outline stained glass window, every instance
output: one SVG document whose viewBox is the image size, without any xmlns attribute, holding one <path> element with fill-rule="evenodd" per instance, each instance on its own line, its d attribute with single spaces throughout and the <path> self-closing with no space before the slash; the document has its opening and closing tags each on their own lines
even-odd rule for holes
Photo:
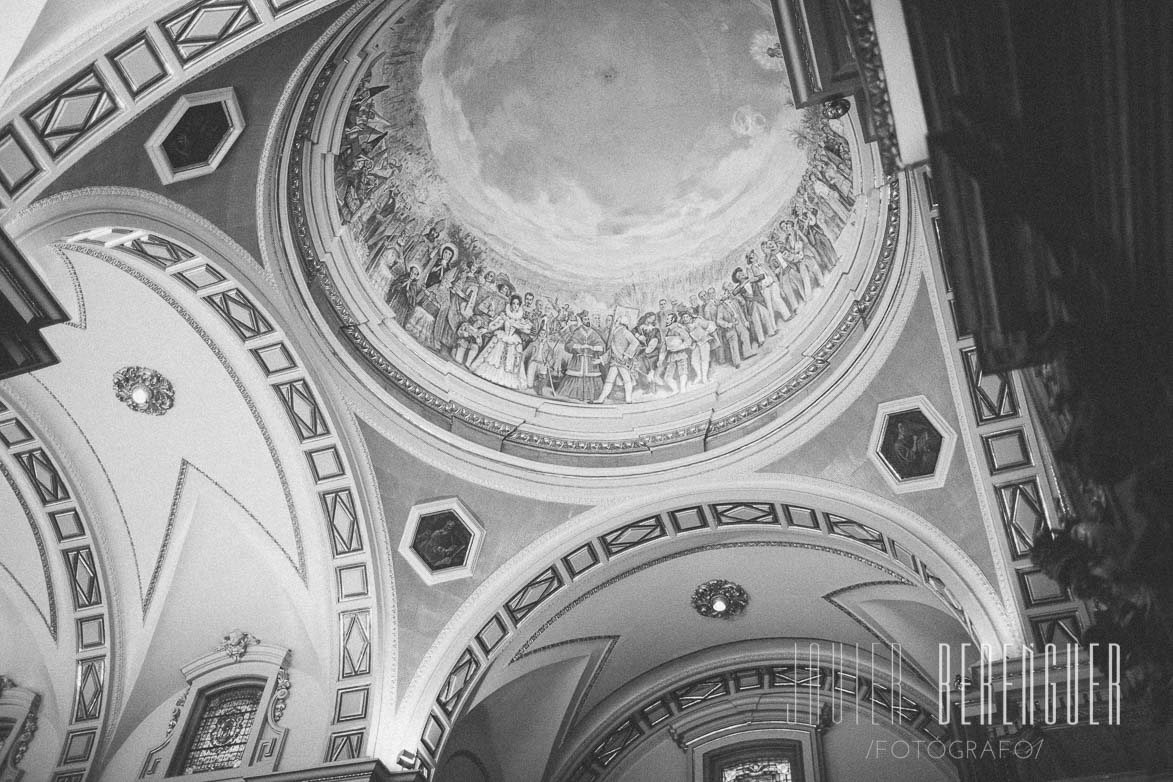
<svg viewBox="0 0 1173 782">
<path fill-rule="evenodd" d="M 206 697 L 196 727 L 192 733 L 178 773 L 183 775 L 217 770 L 237 768 L 241 765 L 263 690 L 263 685 L 250 683 L 233 686 L 216 692 Z"/>
<path fill-rule="evenodd" d="M 767 758 L 759 758 L 748 761 L 739 761 L 723 767 L 721 771 L 720 782 L 794 782 L 789 759 Z"/>
<path fill-rule="evenodd" d="M 805 782 L 802 742 L 789 739 L 767 739 L 742 743 L 705 753 L 704 782 Z"/>
</svg>

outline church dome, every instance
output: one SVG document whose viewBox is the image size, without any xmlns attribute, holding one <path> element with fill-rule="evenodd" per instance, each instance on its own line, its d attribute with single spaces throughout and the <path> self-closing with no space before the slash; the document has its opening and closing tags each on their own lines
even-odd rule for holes
<svg viewBox="0 0 1173 782">
<path fill-rule="evenodd" d="M 282 166 L 288 246 L 323 330 L 339 339 L 350 366 L 425 420 L 506 454 L 573 465 L 645 463 L 697 456 L 800 421 L 811 397 L 826 395 L 847 377 L 842 368 L 880 326 L 892 293 L 900 215 L 897 185 L 884 182 L 874 144 L 867 144 L 856 113 L 794 107 L 768 7 L 757 4 L 672 3 L 429 0 L 399 16 L 374 8 L 325 47 L 290 120 Z"/>
</svg>

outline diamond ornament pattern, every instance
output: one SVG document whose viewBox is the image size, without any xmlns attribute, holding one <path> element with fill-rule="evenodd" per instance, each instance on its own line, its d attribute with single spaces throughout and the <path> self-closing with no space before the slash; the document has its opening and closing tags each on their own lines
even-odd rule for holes
<svg viewBox="0 0 1173 782">
<path fill-rule="evenodd" d="M 101 714 L 102 697 L 104 670 L 104 660 L 99 658 L 79 662 L 77 686 L 77 697 L 74 716 L 74 721 L 79 722 L 98 718 Z"/>
<path fill-rule="evenodd" d="M 185 64 L 226 42 L 258 23 L 257 17 L 248 3 L 240 0 L 209 0 L 197 4 L 165 21 L 162 26 L 178 55 Z"/>
<path fill-rule="evenodd" d="M 91 550 L 87 547 L 65 551 L 65 557 L 73 585 L 73 599 L 77 609 L 92 607 L 101 603 L 101 591 Z"/>
<path fill-rule="evenodd" d="M 55 159 L 79 141 L 91 130 L 118 110 L 117 103 L 92 67 L 24 116 Z"/>
<path fill-rule="evenodd" d="M 370 670 L 369 614 L 365 611 L 342 614 L 342 678 L 348 678 L 367 674 Z"/>
<path fill-rule="evenodd" d="M 69 499 L 70 495 L 55 466 L 47 454 L 43 449 L 38 448 L 15 455 L 18 461 L 33 484 L 36 491 L 42 502 L 47 505 L 52 503 Z"/>
</svg>

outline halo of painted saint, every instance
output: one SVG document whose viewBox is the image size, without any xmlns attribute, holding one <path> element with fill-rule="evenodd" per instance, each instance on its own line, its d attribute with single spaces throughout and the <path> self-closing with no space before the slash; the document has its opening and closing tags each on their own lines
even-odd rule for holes
<svg viewBox="0 0 1173 782">
<path fill-rule="evenodd" d="M 401 333 L 437 357 L 493 386 L 578 404 L 621 404 L 656 399 L 714 385 L 741 367 L 786 346 L 789 333 L 826 296 L 857 221 L 857 181 L 846 119 L 792 106 L 764 10 L 715 11 L 697 0 L 693 28 L 707 29 L 712 12 L 735 14 L 720 21 L 725 48 L 707 52 L 717 73 L 704 111 L 672 106 L 632 112 L 633 92 L 643 101 L 660 71 L 675 69 L 673 48 L 656 67 L 612 51 L 595 60 L 572 60 L 566 43 L 549 40 L 548 14 L 569 12 L 566 4 L 518 0 L 504 4 L 449 0 L 441 5 L 422 3 L 386 36 L 385 48 L 361 77 L 349 104 L 334 165 L 338 211 L 359 255 L 367 283 Z M 590 126 L 580 144 L 564 115 L 576 98 L 558 78 L 533 72 L 546 58 L 565 71 L 567 61 L 589 62 L 581 98 L 610 126 L 622 125 L 612 162 Z M 675 132 L 658 137 L 647 121 L 676 120 Z M 611 2 L 595 6 L 604 23 Z M 650 148 L 629 154 L 627 141 Z"/>
</svg>

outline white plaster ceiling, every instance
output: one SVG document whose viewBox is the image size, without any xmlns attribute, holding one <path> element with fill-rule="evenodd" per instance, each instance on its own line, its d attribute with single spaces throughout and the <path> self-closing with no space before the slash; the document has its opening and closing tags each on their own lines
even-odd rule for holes
<svg viewBox="0 0 1173 782">
<path fill-rule="evenodd" d="M 815 639 L 860 647 L 865 657 L 873 644 L 879 644 L 881 657 L 888 653 L 885 641 L 902 642 L 901 627 L 929 639 L 967 638 L 958 620 L 940 610 L 928 610 L 937 600 L 922 586 L 911 584 L 866 555 L 814 545 L 800 534 L 761 537 L 742 533 L 711 541 L 679 540 L 661 547 L 656 556 L 621 558 L 569 587 L 543 607 L 526 633 L 520 633 L 501 651 L 478 689 L 475 703 L 490 703 L 500 687 L 555 659 L 588 658 L 591 662 L 570 708 L 576 722 L 633 681 L 650 672 L 669 668 L 682 658 L 748 642 L 778 639 L 779 651 L 790 652 L 795 639 Z M 745 614 L 729 620 L 703 618 L 694 611 L 690 599 L 695 586 L 716 577 L 742 584 L 751 598 Z M 935 672 L 936 644 L 901 650 L 923 671 Z M 876 618 L 896 631 L 892 636 L 875 634 L 871 620 Z M 846 590 L 852 595 L 846 610 L 839 594 Z M 878 600 L 857 611 L 870 597 Z M 525 721 L 519 721 L 517 731 L 525 732 Z"/>
</svg>

